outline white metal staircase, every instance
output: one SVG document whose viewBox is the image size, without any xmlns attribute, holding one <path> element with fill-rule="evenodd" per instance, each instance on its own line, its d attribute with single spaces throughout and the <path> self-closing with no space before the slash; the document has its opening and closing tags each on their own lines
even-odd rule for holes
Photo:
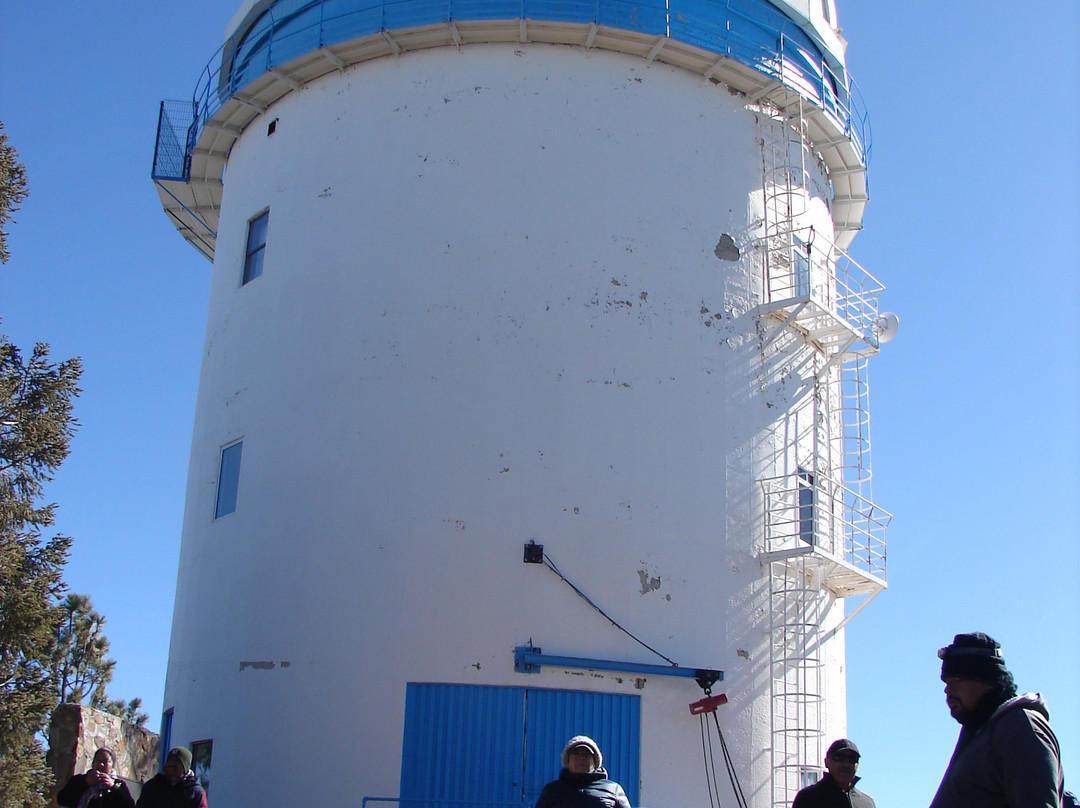
<svg viewBox="0 0 1080 808">
<path fill-rule="evenodd" d="M 822 652 L 825 643 L 885 588 L 885 532 L 891 516 L 871 501 L 866 360 L 879 349 L 875 328 L 882 285 L 831 241 L 815 231 L 807 219 L 812 155 L 801 99 L 793 93 L 783 106 L 764 106 L 763 149 L 764 201 L 762 304 L 763 350 L 777 337 L 810 353 L 814 374 L 807 434 L 790 437 L 780 475 L 760 480 L 764 506 L 764 538 L 761 562 L 767 568 L 770 600 L 770 669 L 772 728 L 773 806 L 789 806 L 797 791 L 818 777 L 825 750 L 825 673 Z M 826 620 L 837 598 L 862 597 L 857 607 L 830 628 Z"/>
</svg>

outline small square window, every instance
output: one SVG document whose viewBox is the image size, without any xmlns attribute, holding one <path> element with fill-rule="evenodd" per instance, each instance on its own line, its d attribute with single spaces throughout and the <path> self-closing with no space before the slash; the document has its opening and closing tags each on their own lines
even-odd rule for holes
<svg viewBox="0 0 1080 808">
<path fill-rule="evenodd" d="M 215 516 L 217 518 L 233 513 L 236 509 L 243 442 L 239 441 L 223 448 L 221 453 Z"/>
<path fill-rule="evenodd" d="M 269 211 L 267 210 L 249 222 L 242 286 L 262 275 L 264 255 L 268 229 Z"/>
</svg>

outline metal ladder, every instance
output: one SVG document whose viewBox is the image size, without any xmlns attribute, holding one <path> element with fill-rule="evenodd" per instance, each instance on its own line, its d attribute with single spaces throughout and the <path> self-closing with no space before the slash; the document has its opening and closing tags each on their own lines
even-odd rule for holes
<svg viewBox="0 0 1080 808">
<path fill-rule="evenodd" d="M 762 315 L 773 330 L 763 341 L 763 348 L 778 335 L 795 332 L 800 351 L 813 351 L 812 399 L 804 412 L 812 425 L 788 440 L 782 475 L 762 481 L 765 500 L 765 539 L 762 559 L 768 568 L 770 611 L 770 680 L 772 800 L 773 808 L 788 808 L 797 791 L 818 778 L 824 755 L 825 672 L 822 651 L 825 642 L 884 588 L 884 525 L 890 516 L 869 502 L 870 467 L 866 359 L 878 346 L 867 343 L 868 317 L 876 314 L 876 297 L 882 286 L 826 238 L 815 234 L 808 221 L 811 155 L 800 99 L 794 97 L 785 108 L 765 107 L 762 144 L 764 192 Z M 825 619 L 837 598 L 869 594 L 857 608 L 826 634 Z M 880 536 L 880 578 L 875 554 Z"/>
</svg>

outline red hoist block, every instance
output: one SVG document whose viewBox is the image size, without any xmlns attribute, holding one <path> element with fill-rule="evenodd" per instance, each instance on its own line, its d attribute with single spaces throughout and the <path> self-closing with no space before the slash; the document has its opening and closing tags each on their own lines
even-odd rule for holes
<svg viewBox="0 0 1080 808">
<path fill-rule="evenodd" d="M 690 713 L 696 715 L 715 711 L 717 707 L 726 704 L 728 701 L 726 694 L 719 694 L 714 696 L 708 696 L 700 700 L 689 705 Z"/>
</svg>

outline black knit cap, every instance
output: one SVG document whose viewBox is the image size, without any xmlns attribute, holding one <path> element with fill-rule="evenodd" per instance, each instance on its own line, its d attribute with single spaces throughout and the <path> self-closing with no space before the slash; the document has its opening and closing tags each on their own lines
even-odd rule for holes
<svg viewBox="0 0 1080 808">
<path fill-rule="evenodd" d="M 833 742 L 827 750 L 827 757 L 832 757 L 837 753 L 843 751 L 851 751 L 857 758 L 862 757 L 855 743 L 847 738 L 842 738 Z"/>
<path fill-rule="evenodd" d="M 1000 646 L 993 638 L 982 632 L 956 634 L 953 643 L 938 650 L 938 657 L 942 660 L 941 679 L 957 677 L 996 683 L 1007 679 L 1011 681 L 1011 675 L 1005 665 Z"/>
</svg>

